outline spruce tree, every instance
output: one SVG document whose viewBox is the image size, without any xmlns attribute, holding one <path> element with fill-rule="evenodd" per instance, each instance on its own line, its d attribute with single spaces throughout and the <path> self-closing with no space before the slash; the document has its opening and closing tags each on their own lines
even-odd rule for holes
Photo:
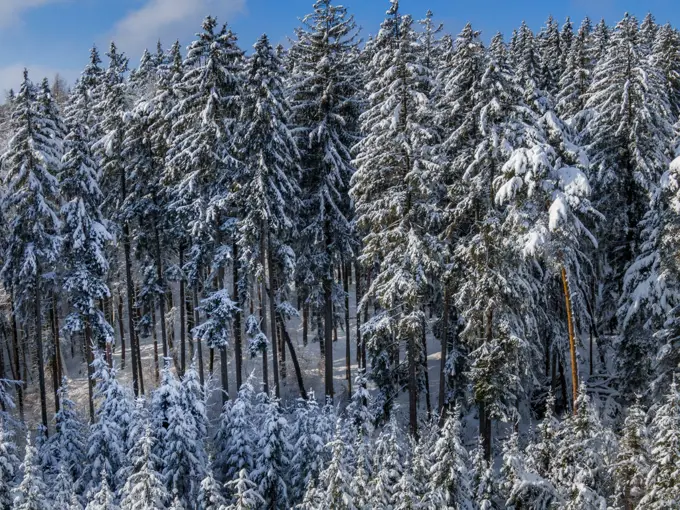
<svg viewBox="0 0 680 510">
<path fill-rule="evenodd" d="M 362 130 L 366 135 L 357 146 L 357 172 L 353 177 L 351 194 L 355 201 L 357 224 L 364 233 L 361 260 L 366 267 L 377 265 L 371 283 L 364 296 L 364 301 L 372 297 L 386 311 L 373 320 L 382 320 L 395 336 L 394 340 L 383 339 L 391 343 L 397 340 L 405 345 L 408 364 L 409 418 L 412 433 L 417 434 L 417 383 L 422 351 L 421 337 L 424 321 L 422 306 L 427 286 L 440 270 L 439 241 L 431 233 L 430 224 L 434 213 L 431 198 L 438 179 L 439 168 L 432 154 L 438 138 L 426 121 L 431 103 L 425 92 L 429 77 L 417 59 L 417 40 L 411 17 L 400 14 L 398 1 L 394 1 L 381 30 L 380 48 L 374 56 L 371 66 L 372 76 L 367 86 L 371 93 L 371 103 L 361 117 Z M 383 354 L 382 338 L 374 338 L 366 337 L 371 358 L 375 359 Z M 388 387 L 397 385 L 397 367 L 390 367 L 384 376 L 390 383 L 382 392 L 393 391 Z"/>
<path fill-rule="evenodd" d="M 316 0 L 312 12 L 304 18 L 290 53 L 293 69 L 290 78 L 291 87 L 289 93 L 292 110 L 291 120 L 301 158 L 302 174 L 300 184 L 302 195 L 299 228 L 300 234 L 296 280 L 304 301 L 315 308 L 315 313 L 323 318 L 324 330 L 318 332 L 321 343 L 321 354 L 325 361 L 324 369 L 325 395 L 333 397 L 333 374 L 332 335 L 334 323 L 333 307 L 342 309 L 341 292 L 334 284 L 333 267 L 352 257 L 354 248 L 348 191 L 351 177 L 354 172 L 350 150 L 355 141 L 357 106 L 357 77 L 351 57 L 357 44 L 357 31 L 354 19 L 343 6 L 334 4 L 331 0 Z"/>
<path fill-rule="evenodd" d="M 255 510 L 266 502 L 260 495 L 257 490 L 257 485 L 249 479 L 248 473 L 245 469 L 241 469 L 238 474 L 238 477 L 227 483 L 227 487 L 231 494 L 233 494 L 230 504 L 225 506 L 225 510 Z"/>
<path fill-rule="evenodd" d="M 26 449 L 24 459 L 21 468 L 23 472 L 23 476 L 21 482 L 17 488 L 12 508 L 15 510 L 46 510 L 50 507 L 47 498 L 48 494 L 48 490 L 42 478 L 42 474 L 37 463 L 37 450 L 31 443 L 30 436 L 30 432 L 27 437 Z"/>
<path fill-rule="evenodd" d="M 614 500 L 617 505 L 626 508 L 637 508 L 639 502 L 646 492 L 645 481 L 651 467 L 650 462 L 649 437 L 646 422 L 646 413 L 639 403 L 635 403 L 628 410 L 623 429 L 615 466 L 615 491 Z"/>
<path fill-rule="evenodd" d="M 19 467 L 20 462 L 16 453 L 16 445 L 14 441 L 14 434 L 8 427 L 6 419 L 2 419 L 0 423 L 0 508 L 6 509 L 11 508 L 13 499 L 12 494 L 15 480 Z"/>
<path fill-rule="evenodd" d="M 42 310 L 41 297 L 44 291 L 44 275 L 48 274 L 59 256 L 61 223 L 58 216 L 59 193 L 56 175 L 60 169 L 62 142 L 53 119 L 48 118 L 39 105 L 35 89 L 25 70 L 22 85 L 14 103 L 11 123 L 14 134 L 5 153 L 0 158 L 0 163 L 5 173 L 6 192 L 2 202 L 4 215 L 12 217 L 8 229 L 4 262 L 1 274 L 8 288 L 13 288 L 17 308 L 33 313 L 35 324 L 34 329 L 42 425 L 48 427 L 42 330 Z"/>
<path fill-rule="evenodd" d="M 153 447 L 154 439 L 150 425 L 147 423 L 144 434 L 134 446 L 130 461 L 131 469 L 126 481 L 120 492 L 121 502 L 120 506 L 121 510 L 141 510 L 151 508 L 163 508 L 169 501 L 169 495 L 158 470 L 161 464 L 160 459 L 153 454 Z"/>
</svg>

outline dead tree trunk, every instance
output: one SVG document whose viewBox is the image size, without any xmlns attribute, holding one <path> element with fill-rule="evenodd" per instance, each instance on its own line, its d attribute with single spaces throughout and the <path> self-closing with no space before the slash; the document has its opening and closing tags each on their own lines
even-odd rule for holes
<svg viewBox="0 0 680 510">
<path fill-rule="evenodd" d="M 564 291 L 567 316 L 571 364 L 572 386 L 573 412 L 576 413 L 576 403 L 578 396 L 578 371 L 576 353 L 575 337 L 573 319 L 570 293 L 566 270 L 563 265 L 561 271 Z"/>
<path fill-rule="evenodd" d="M 48 418 L 47 414 L 46 393 L 44 366 L 43 344 L 42 333 L 42 320 L 40 268 L 38 265 L 36 272 L 34 284 L 35 286 L 35 330 L 36 352 L 39 383 L 40 398 L 42 423 L 45 428 L 47 436 Z"/>
</svg>

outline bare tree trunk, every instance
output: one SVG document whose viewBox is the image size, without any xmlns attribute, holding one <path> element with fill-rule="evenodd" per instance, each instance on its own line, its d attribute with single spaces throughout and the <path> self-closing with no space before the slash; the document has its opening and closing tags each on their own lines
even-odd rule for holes
<svg viewBox="0 0 680 510">
<path fill-rule="evenodd" d="M 222 399 L 223 405 L 229 398 L 228 373 L 227 368 L 228 364 L 227 357 L 227 348 L 224 344 L 220 349 L 221 376 L 222 382 Z"/>
<path fill-rule="evenodd" d="M 197 351 L 198 364 L 199 374 L 199 378 L 202 389 L 205 385 L 204 370 L 203 362 L 202 343 L 200 338 L 196 338 L 195 340 Z M 198 288 L 197 290 L 198 282 L 193 287 L 192 291 L 193 297 L 193 306 L 194 322 L 194 326 L 198 326 L 200 322 L 199 308 L 198 299 Z"/>
<path fill-rule="evenodd" d="M 130 337 L 130 346 L 133 381 L 133 389 L 135 397 L 138 397 L 140 392 L 139 369 L 139 361 L 140 353 L 139 344 L 135 329 L 134 320 L 134 308 L 133 304 L 134 294 L 134 286 L 131 267 L 131 251 L 129 229 L 127 222 L 124 222 L 122 230 L 123 238 L 124 258 L 126 281 L 127 303 L 128 325 L 128 329 Z M 126 179 L 122 177 L 123 182 Z"/>
<path fill-rule="evenodd" d="M 275 278 L 273 262 L 271 238 L 268 226 L 265 222 L 264 228 L 266 233 L 267 247 L 268 266 L 269 286 L 269 299 L 271 331 L 272 359 L 274 387 L 276 398 L 280 398 L 279 365 L 278 364 L 278 345 L 276 331 L 276 325 Z"/>
<path fill-rule="evenodd" d="M 426 322 L 425 315 L 423 315 L 422 347 L 423 351 L 423 365 L 425 384 L 426 403 L 427 415 L 431 419 L 432 411 L 429 376 L 428 357 L 427 343 L 426 332 Z"/>
<path fill-rule="evenodd" d="M 84 342 L 84 346 L 86 357 L 88 380 L 88 404 L 90 420 L 91 424 L 95 422 L 95 415 L 93 397 L 93 389 L 94 385 L 93 376 L 94 371 L 93 370 L 92 339 L 91 326 L 88 318 L 85 323 L 84 336 L 83 335 Z"/>
<path fill-rule="evenodd" d="M 13 289 L 10 289 L 10 300 L 12 329 L 12 336 L 14 356 L 13 362 L 14 370 L 14 377 L 16 381 L 21 381 L 20 353 L 18 329 L 16 316 L 17 312 L 14 305 L 14 296 Z M 24 410 L 23 385 L 20 383 L 15 385 L 17 394 L 17 402 L 21 421 L 24 422 Z"/>
<path fill-rule="evenodd" d="M 576 353 L 575 337 L 570 293 L 566 270 L 564 266 L 562 266 L 561 273 L 564 290 L 567 315 L 569 339 L 571 364 L 572 386 L 573 412 L 576 413 L 576 403 L 578 396 L 578 371 Z"/>
<path fill-rule="evenodd" d="M 302 304 L 302 326 L 303 328 L 302 332 L 303 346 L 307 347 L 308 343 L 309 316 L 309 306 L 305 299 Z"/>
<path fill-rule="evenodd" d="M 140 391 L 143 396 L 145 393 L 143 370 L 140 341 L 139 330 L 135 328 L 135 346 L 137 353 L 137 366 L 139 378 Z M 134 320 L 138 326 L 141 322 L 141 311 L 139 307 L 135 307 L 133 311 Z M 138 288 L 135 288 L 134 301 L 137 302 L 137 297 L 139 292 Z"/>
<path fill-rule="evenodd" d="M 355 300 L 356 332 L 356 337 L 357 351 L 356 355 L 358 367 L 365 370 L 366 369 L 365 362 L 365 348 L 362 343 L 361 331 L 360 302 L 361 298 L 360 287 L 361 276 L 360 275 L 360 265 L 358 261 L 355 261 L 354 268 L 355 266 Z"/>
<path fill-rule="evenodd" d="M 42 318 L 40 274 L 40 269 L 39 265 L 36 269 L 35 283 L 35 330 L 36 350 L 39 384 L 42 423 L 45 428 L 46 437 L 48 434 L 47 428 L 48 422 L 46 398 L 46 392 L 44 366 L 42 328 Z"/>
<path fill-rule="evenodd" d="M 123 317 L 123 302 L 122 297 L 119 290 L 118 292 L 117 317 L 118 326 L 121 342 L 121 370 L 125 369 L 126 357 L 126 352 L 125 335 Z"/>
<path fill-rule="evenodd" d="M 186 301 L 185 282 L 183 272 L 179 281 L 179 296 L 180 328 L 180 361 L 179 372 L 180 376 L 183 376 L 186 370 Z M 182 242 L 179 247 L 179 261 L 180 271 L 183 271 L 184 263 L 184 246 Z"/>
<path fill-rule="evenodd" d="M 349 300 L 349 273 L 351 270 L 350 262 L 343 264 L 343 288 L 345 296 L 345 319 L 346 349 L 346 376 L 348 383 L 349 394 L 352 395 L 351 364 L 351 344 L 350 323 Z"/>
<path fill-rule="evenodd" d="M 491 446 L 492 442 L 491 433 L 491 420 L 487 413 L 486 402 L 480 402 L 479 412 L 480 416 L 480 434 L 481 432 L 485 459 L 490 462 L 491 460 Z M 491 343 L 493 340 L 493 309 L 488 307 L 486 314 L 486 342 Z"/>
<path fill-rule="evenodd" d="M 59 341 L 58 336 L 58 332 L 55 328 L 56 326 L 55 309 L 56 299 L 54 293 L 52 293 L 52 303 L 50 307 L 49 317 L 50 321 L 50 327 L 53 345 L 51 368 L 53 388 L 54 398 L 55 412 L 59 413 L 59 401 L 58 394 L 60 377 L 59 379 L 58 350 L 58 345 Z"/>
<path fill-rule="evenodd" d="M 441 326 L 441 336 L 440 341 L 441 351 L 439 381 L 439 413 L 440 417 L 444 417 L 444 407 L 446 403 L 446 379 L 445 375 L 446 369 L 448 341 L 448 327 L 450 299 L 450 293 L 449 286 L 445 284 L 444 289 L 444 293 L 443 312 Z"/>
<path fill-rule="evenodd" d="M 161 377 L 160 376 L 159 353 L 158 344 L 156 322 L 155 306 L 152 306 L 151 312 L 152 322 L 152 334 L 154 354 L 154 372 L 157 385 Z M 165 367 L 166 358 L 164 356 L 163 362 Z"/>
<path fill-rule="evenodd" d="M 233 272 L 232 280 L 233 278 L 232 287 L 233 300 L 237 305 L 238 309 L 234 317 L 234 333 L 235 355 L 236 381 L 236 391 L 238 392 L 243 384 L 242 377 L 242 366 L 243 362 L 241 324 L 241 302 L 238 287 L 239 277 L 238 254 L 238 245 L 234 240 L 233 245 L 233 257 L 234 261 L 232 267 Z"/>
<path fill-rule="evenodd" d="M 264 277 L 263 277 L 258 289 L 259 303 L 260 325 L 261 332 L 267 337 L 267 316 L 266 307 L 264 301 L 266 293 L 265 288 Z M 262 366 L 263 388 L 263 392 L 267 395 L 269 395 L 268 364 L 268 350 L 265 344 L 262 353 Z M 261 250 L 261 261 L 263 272 L 265 267 L 264 262 L 264 252 Z"/>
<path fill-rule="evenodd" d="M 410 431 L 413 438 L 417 439 L 418 435 L 417 410 L 417 394 L 416 371 L 416 342 L 413 334 L 411 334 L 408 339 L 408 343 L 407 347 L 408 351 L 408 373 L 409 409 L 409 419 Z"/>
<path fill-rule="evenodd" d="M 278 313 L 278 319 L 280 326 L 281 334 L 284 340 L 287 345 L 291 355 L 291 360 L 293 364 L 300 393 L 301 399 L 307 400 L 308 396 L 304 386 L 301 369 L 299 363 L 294 346 L 286 327 L 282 316 Z"/>
<path fill-rule="evenodd" d="M 324 354 L 325 364 L 325 392 L 326 400 L 332 402 L 334 394 L 333 381 L 333 344 L 332 340 L 333 330 L 333 324 L 332 288 L 332 280 L 326 277 L 323 282 L 324 298 L 324 342 L 325 350 Z"/>
</svg>

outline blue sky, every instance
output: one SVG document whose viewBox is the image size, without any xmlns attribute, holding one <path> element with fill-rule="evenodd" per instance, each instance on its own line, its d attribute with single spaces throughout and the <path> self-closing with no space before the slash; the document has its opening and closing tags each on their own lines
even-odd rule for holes
<svg viewBox="0 0 680 510">
<path fill-rule="evenodd" d="M 145 46 L 154 47 L 158 37 L 168 45 L 177 37 L 185 45 L 197 30 L 203 17 L 210 13 L 229 23 L 238 35 L 243 47 L 250 47 L 259 35 L 266 32 L 274 42 L 284 42 L 299 23 L 298 18 L 309 12 L 313 0 L 0 0 L 0 91 L 16 86 L 20 80 L 22 67 L 28 67 L 32 78 L 36 80 L 60 72 L 71 84 L 86 63 L 90 46 L 96 43 L 104 53 L 109 41 L 114 38 L 135 64 Z M 468 20 L 488 38 L 498 30 L 507 36 L 523 19 L 537 31 L 550 13 L 562 22 L 568 14 L 576 24 L 586 15 L 596 20 L 603 17 L 612 25 L 627 11 L 642 18 L 648 10 L 654 14 L 658 22 L 680 24 L 680 2 L 675 0 L 516 0 L 401 0 L 402 10 L 420 18 L 429 7 L 449 32 L 457 33 Z M 335 0 L 348 7 L 363 30 L 364 37 L 376 31 L 389 4 L 388 0 Z"/>
</svg>

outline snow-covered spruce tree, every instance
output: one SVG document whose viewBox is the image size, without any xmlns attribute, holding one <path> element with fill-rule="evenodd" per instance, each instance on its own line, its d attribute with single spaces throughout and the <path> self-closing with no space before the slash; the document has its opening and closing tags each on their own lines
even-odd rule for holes
<svg viewBox="0 0 680 510">
<path fill-rule="evenodd" d="M 208 419 L 206 405 L 206 390 L 200 384 L 195 362 L 192 362 L 181 381 L 182 396 L 189 418 L 193 419 L 196 429 L 196 435 L 195 439 L 202 441 L 206 440 L 208 431 Z"/>
<path fill-rule="evenodd" d="M 205 321 L 193 329 L 193 335 L 212 349 L 218 349 L 222 357 L 221 362 L 224 366 L 222 373 L 222 400 L 224 404 L 229 398 L 229 392 L 226 365 L 226 351 L 232 335 L 232 328 L 235 316 L 239 311 L 237 304 L 233 301 L 229 290 L 221 289 L 213 293 L 202 301 L 199 309 L 205 313 Z"/>
<path fill-rule="evenodd" d="M 140 261 L 142 280 L 138 295 L 138 301 L 147 310 L 145 320 L 150 320 L 149 315 L 157 316 L 160 327 L 160 340 L 163 358 L 169 357 L 166 306 L 167 281 L 166 272 L 171 252 L 167 248 L 173 235 L 174 217 L 170 212 L 171 189 L 161 181 L 164 175 L 166 154 L 168 150 L 167 129 L 156 134 L 152 129 L 157 128 L 156 121 L 160 116 L 164 116 L 169 113 L 153 99 L 140 100 L 130 112 L 124 115 L 122 150 L 128 176 L 127 193 L 123 207 L 125 216 L 129 220 L 132 236 L 135 241 L 135 254 Z"/>
<path fill-rule="evenodd" d="M 153 430 L 157 438 L 156 446 L 157 456 L 163 461 L 160 469 L 168 491 L 176 491 L 183 503 L 188 506 L 196 499 L 207 462 L 204 444 L 204 433 L 200 431 L 206 424 L 200 424 L 189 405 L 187 394 L 171 370 L 169 361 L 167 359 L 161 374 L 161 385 L 154 392 L 152 398 L 151 413 Z"/>
<path fill-rule="evenodd" d="M 42 424 L 48 426 L 42 331 L 42 307 L 41 303 L 44 275 L 48 273 L 58 258 L 60 246 L 58 208 L 59 195 L 57 177 L 60 167 L 62 144 L 53 121 L 44 115 L 38 101 L 35 88 L 24 70 L 23 80 L 19 93 L 13 102 L 11 125 L 14 134 L 5 153 L 0 158 L 0 164 L 5 174 L 6 192 L 3 197 L 2 206 L 4 216 L 11 219 L 8 228 L 4 258 L 1 275 L 7 287 L 13 289 L 16 309 L 32 313 L 35 320 L 34 329 Z"/>
<path fill-rule="evenodd" d="M 480 438 L 477 446 L 471 454 L 471 496 L 474 507 L 480 510 L 492 510 L 496 508 L 496 494 L 497 484 L 493 468 L 484 456 L 484 447 L 482 439 Z"/>
<path fill-rule="evenodd" d="M 597 63 L 585 106 L 593 112 L 585 134 L 593 170 L 594 206 L 607 218 L 606 227 L 597 231 L 600 246 L 594 264 L 598 272 L 597 276 L 603 287 L 601 291 L 604 295 L 619 296 L 624 303 L 628 300 L 627 291 L 621 288 L 622 276 L 640 253 L 640 218 L 648 211 L 649 198 L 668 165 L 673 132 L 669 120 L 669 107 L 662 76 L 642 50 L 637 20 L 627 14 L 617 25 L 611 36 L 608 53 Z M 618 357 L 619 367 L 625 371 L 629 387 L 634 387 L 642 381 L 634 361 L 646 355 L 633 334 L 623 330 Z M 613 320 L 615 299 L 606 299 L 599 313 L 605 325 Z"/>
<path fill-rule="evenodd" d="M 102 62 L 97 47 L 93 46 L 90 50 L 89 62 L 83 70 L 80 79 L 82 85 L 86 92 L 88 104 L 92 106 L 88 111 L 86 117 L 86 127 L 90 132 L 93 141 L 97 140 L 102 136 L 101 127 L 101 116 L 102 112 L 100 107 L 102 96 L 104 92 L 104 71 L 101 66 Z M 76 93 L 77 84 L 72 93 Z"/>
<path fill-rule="evenodd" d="M 562 52 L 563 46 L 558 22 L 550 15 L 544 26 L 536 38 L 537 48 L 540 70 L 539 87 L 553 97 L 558 91 L 560 78 L 563 72 L 561 65 L 563 63 Z"/>
<path fill-rule="evenodd" d="M 28 432 L 24 460 L 21 466 L 23 474 L 22 480 L 16 490 L 12 510 L 47 510 L 50 506 L 47 499 L 49 492 L 47 487 L 43 481 L 41 472 L 37 463 L 37 450 L 31 443 L 30 434 Z"/>
<path fill-rule="evenodd" d="M 316 484 L 319 475 L 329 460 L 329 447 L 332 437 L 328 437 L 325 425 L 326 417 L 322 414 L 313 392 L 307 400 L 299 399 L 297 401 L 291 426 L 291 433 L 290 438 L 292 447 L 291 466 L 290 471 L 292 475 L 290 481 L 291 496 L 297 501 L 302 501 L 306 489 L 311 480 Z"/>
<path fill-rule="evenodd" d="M 188 279 L 194 296 L 194 308 L 198 308 L 198 289 L 203 272 L 210 269 L 217 288 L 221 288 L 224 266 L 230 255 L 224 236 L 224 227 L 229 223 L 231 199 L 230 195 L 237 165 L 234 155 L 233 138 L 236 123 L 241 107 L 241 77 L 242 53 L 236 42 L 236 36 L 224 25 L 218 29 L 216 18 L 208 17 L 203 22 L 203 30 L 189 46 L 183 66 L 184 71 L 179 86 L 181 97 L 169 115 L 174 119 L 169 150 L 166 159 L 169 166 L 165 181 L 173 186 L 173 198 L 170 205 L 171 210 L 180 211 L 190 233 L 190 253 L 186 266 Z M 197 343 L 199 373 L 201 384 L 205 382 L 201 341 Z"/>
<path fill-rule="evenodd" d="M 77 501 L 76 490 L 73 477 L 72 477 L 69 469 L 66 464 L 62 463 L 59 468 L 59 472 L 54 481 L 50 491 L 52 504 L 51 508 L 58 510 L 73 510 L 73 504 Z M 77 506 L 78 510 L 82 510 L 82 506 Z"/>
<path fill-rule="evenodd" d="M 560 504 L 561 500 L 557 490 L 550 481 L 527 469 L 525 457 L 519 446 L 519 439 L 517 433 L 513 433 L 503 446 L 503 463 L 501 469 L 500 491 L 504 499 L 503 504 L 508 508 L 529 508 L 539 510 L 546 510 Z"/>
<path fill-rule="evenodd" d="M 655 39 L 651 58 L 654 65 L 662 74 L 664 79 L 665 88 L 672 116 L 676 123 L 680 115 L 680 58 L 678 55 L 680 51 L 680 36 L 675 28 L 668 24 L 659 27 Z"/>
<path fill-rule="evenodd" d="M 85 510 L 120 510 L 116 502 L 115 494 L 108 482 L 108 477 L 105 469 L 102 469 L 99 478 L 99 483 L 96 489 L 91 491 Z"/>
<path fill-rule="evenodd" d="M 257 427 L 254 421 L 253 406 L 254 391 L 250 381 L 246 381 L 239 391 L 238 398 L 224 403 L 218 429 L 214 439 L 215 451 L 215 458 L 213 462 L 213 469 L 216 476 L 219 480 L 227 482 L 236 478 L 241 470 L 251 471 L 254 466 L 254 449 L 257 438 Z"/>
<path fill-rule="evenodd" d="M 321 502 L 322 507 L 331 510 L 352 510 L 356 508 L 354 500 L 351 469 L 348 461 L 349 457 L 346 444 L 340 433 L 340 427 L 338 424 L 334 440 L 328 445 L 332 452 L 331 460 L 319 476 L 318 486 L 323 489 L 323 498 Z"/>
<path fill-rule="evenodd" d="M 246 469 L 240 469 L 238 476 L 226 484 L 227 490 L 232 494 L 231 503 L 222 508 L 226 510 L 255 510 L 265 504 L 265 500 L 260 495 L 257 490 L 257 485 L 249 479 L 248 473 Z"/>
<path fill-rule="evenodd" d="M 275 396 L 280 396 L 278 349 L 280 342 L 276 341 L 276 303 L 277 285 L 282 285 L 288 275 L 275 273 L 274 260 L 287 251 L 286 245 L 290 240 L 294 225 L 293 219 L 299 210 L 299 156 L 295 142 L 286 122 L 290 110 L 284 95 L 282 65 L 267 37 L 263 34 L 254 46 L 254 54 L 249 57 L 245 72 L 245 94 L 236 143 L 243 163 L 238 176 L 239 187 L 235 197 L 240 213 L 238 232 L 238 243 L 243 265 L 255 280 L 262 283 L 269 293 L 269 310 L 274 386 Z"/>
<path fill-rule="evenodd" d="M 369 481 L 366 496 L 369 508 L 386 508 L 396 505 L 396 498 L 397 486 L 404 470 L 405 453 L 402 444 L 402 440 L 396 420 L 393 416 L 374 442 L 373 475 Z"/>
<path fill-rule="evenodd" d="M 116 228 L 116 233 L 120 232 L 120 238 L 123 249 L 125 270 L 126 310 L 128 317 L 128 332 L 130 336 L 133 389 L 136 398 L 143 387 L 142 374 L 138 371 L 140 351 L 134 320 L 134 304 L 135 294 L 132 273 L 130 219 L 126 214 L 125 208 L 130 186 L 126 163 L 123 153 L 125 136 L 124 116 L 130 107 L 130 103 L 125 76 L 128 69 L 128 58 L 118 50 L 113 41 L 107 54 L 110 61 L 104 76 L 99 101 L 95 108 L 100 118 L 94 134 L 99 136 L 92 145 L 93 151 L 101 169 L 101 187 L 107 191 L 104 197 L 103 209 L 107 217 Z"/>
<path fill-rule="evenodd" d="M 92 140 L 87 118 L 91 114 L 92 104 L 83 78 L 76 84 L 65 110 L 65 120 L 68 133 L 64 141 L 64 152 L 59 182 L 63 203 L 61 208 L 63 244 L 63 286 L 73 310 L 65 321 L 65 329 L 73 334 L 82 333 L 90 381 L 88 388 L 90 421 L 94 421 L 92 366 L 92 343 L 109 346 L 113 341 L 113 330 L 97 305 L 101 299 L 111 296 L 105 280 L 109 267 L 105 247 L 112 239 L 101 212 L 103 196 L 99 186 L 100 169 L 91 151 Z"/>
<path fill-rule="evenodd" d="M 153 454 L 154 439 L 150 424 L 146 423 L 144 435 L 138 441 L 130 452 L 130 472 L 120 492 L 121 501 L 120 506 L 121 510 L 143 510 L 153 508 L 162 508 L 170 502 L 169 494 L 158 469 L 161 464 L 161 460 Z"/>
<path fill-rule="evenodd" d="M 69 398 L 69 387 L 65 376 L 58 391 L 59 403 L 59 410 L 54 416 L 55 434 L 51 436 L 49 441 L 55 453 L 60 469 L 63 465 L 67 470 L 72 480 L 77 480 L 82 475 L 85 458 L 85 446 L 84 435 L 86 430 L 79 417 L 75 402 Z"/>
<path fill-rule="evenodd" d="M 550 478 L 552 474 L 554 467 L 558 445 L 557 444 L 557 436 L 559 429 L 559 422 L 554 414 L 555 400 L 551 390 L 546 400 L 544 416 L 537 428 L 538 432 L 536 439 L 526 447 L 526 463 L 528 468 L 537 473 L 544 478 Z"/>
<path fill-rule="evenodd" d="M 652 434 L 652 447 L 651 451 L 652 469 L 648 474 L 645 494 L 637 507 L 653 510 L 670 509 L 680 503 L 680 484 L 678 480 L 678 474 L 680 470 L 680 391 L 675 379 L 670 385 L 664 404 L 658 408 L 651 424 Z"/>
<path fill-rule="evenodd" d="M 564 70 L 559 81 L 559 90 L 556 96 L 557 113 L 564 119 L 574 119 L 582 114 L 585 106 L 586 94 L 591 82 L 593 69 L 593 60 L 588 47 L 589 39 L 592 29 L 590 19 L 586 17 L 582 22 L 568 52 Z M 573 121 L 578 128 L 578 119 Z"/>
<path fill-rule="evenodd" d="M 200 488 L 198 494 L 198 510 L 222 510 L 226 504 L 222 491 L 222 486 L 214 477 L 212 469 L 208 466 L 205 471 L 205 475 L 200 484 Z"/>
<path fill-rule="evenodd" d="M 566 508 L 571 510 L 582 509 L 599 510 L 609 496 L 612 489 L 611 471 L 609 467 L 615 462 L 616 444 L 611 432 L 602 426 L 583 384 L 581 384 L 575 406 L 575 413 L 562 423 L 558 436 L 558 446 L 554 461 L 554 467 L 550 479 L 557 488 Z"/>
<path fill-rule="evenodd" d="M 475 401 L 480 408 L 480 433 L 485 439 L 486 458 L 491 459 L 491 419 L 515 421 L 520 378 L 519 361 L 525 350 L 526 319 L 534 312 L 531 303 L 534 298 L 528 265 L 521 260 L 514 249 L 507 249 L 516 239 L 507 233 L 503 223 L 503 212 L 495 202 L 496 189 L 495 179 L 515 148 L 519 147 L 527 134 L 526 123 L 522 121 L 527 109 L 522 100 L 522 91 L 516 84 L 508 64 L 506 50 L 501 36 L 496 34 L 491 43 L 469 115 L 469 123 L 478 125 L 475 138 L 470 140 L 466 159 L 461 162 L 462 176 L 448 188 L 448 192 L 453 211 L 447 222 L 446 230 L 461 229 L 452 252 L 454 267 L 461 268 L 454 273 L 455 289 L 453 300 L 464 324 L 460 337 L 470 352 L 470 375 Z"/>
<path fill-rule="evenodd" d="M 425 93 L 428 77 L 417 57 L 417 39 L 410 16 L 400 14 L 398 1 L 394 1 L 380 32 L 380 49 L 375 53 L 370 69 L 372 76 L 367 86 L 372 93 L 369 108 L 361 117 L 362 130 L 366 136 L 356 147 L 358 169 L 353 177 L 351 194 L 355 201 L 358 227 L 365 233 L 360 261 L 368 268 L 376 264 L 375 273 L 362 301 L 372 298 L 386 311 L 381 317 L 396 334 L 394 340 L 405 343 L 407 356 L 410 428 L 413 434 L 417 434 L 417 380 L 421 365 L 423 316 L 422 305 L 428 284 L 440 269 L 440 244 L 432 233 L 434 213 L 431 199 L 433 187 L 437 185 L 439 168 L 433 156 L 436 135 L 426 120 L 431 103 Z M 370 358 L 382 355 L 381 336 L 373 337 L 366 337 Z M 389 376 L 394 383 L 399 379 L 395 366 Z"/>
<path fill-rule="evenodd" d="M 619 450 L 614 467 L 615 488 L 614 501 L 616 506 L 624 508 L 636 508 L 641 498 L 646 494 L 646 478 L 651 468 L 648 429 L 646 423 L 646 413 L 639 403 L 635 403 L 628 410 L 619 445 Z"/>
<path fill-rule="evenodd" d="M 95 415 L 96 421 L 90 424 L 87 446 L 85 467 L 79 480 L 79 485 L 82 493 L 86 494 L 96 490 L 103 471 L 106 475 L 107 482 L 113 491 L 119 486 L 117 476 L 120 469 L 125 466 L 126 462 L 125 452 L 132 405 L 130 396 L 117 380 L 115 367 L 109 367 L 103 354 L 99 352 L 95 355 L 94 368 L 94 376 L 98 382 L 95 388 L 95 399 L 98 404 Z"/>
<path fill-rule="evenodd" d="M 13 500 L 12 493 L 20 462 L 16 452 L 16 445 L 14 441 L 14 435 L 11 429 L 9 429 L 5 418 L 0 421 L 0 508 L 6 509 L 11 508 Z"/>
<path fill-rule="evenodd" d="M 433 463 L 430 473 L 428 489 L 441 497 L 439 504 L 462 509 L 472 509 L 472 498 L 468 458 L 468 454 L 462 442 L 461 433 L 461 426 L 459 418 L 461 411 L 460 407 L 456 406 L 446 419 L 439 438 L 435 444 L 432 455 Z"/>
<path fill-rule="evenodd" d="M 290 455 L 292 448 L 288 440 L 289 433 L 287 420 L 283 415 L 278 400 L 269 398 L 265 395 L 260 396 L 265 400 L 258 405 L 262 421 L 260 425 L 260 435 L 257 445 L 258 454 L 255 460 L 255 467 L 251 474 L 251 479 L 258 484 L 258 491 L 266 502 L 266 507 L 273 510 L 289 508 L 290 501 L 287 488 L 289 476 Z"/>
<path fill-rule="evenodd" d="M 357 90 L 357 70 L 352 60 L 357 43 L 357 29 L 354 19 L 342 5 L 336 5 L 330 0 L 316 0 L 312 12 L 304 18 L 289 56 L 293 64 L 289 93 L 292 110 L 291 122 L 301 157 L 302 176 L 300 182 L 303 204 L 300 212 L 297 274 L 296 279 L 298 289 L 307 305 L 314 306 L 316 314 L 323 318 L 324 331 L 318 331 L 322 356 L 325 360 L 325 395 L 333 397 L 333 358 L 332 353 L 333 307 L 342 310 L 344 297 L 338 288 L 334 288 L 333 269 L 339 264 L 352 258 L 355 246 L 350 214 L 351 209 L 348 193 L 351 177 L 354 172 L 350 150 L 356 139 L 356 118 L 358 113 Z"/>
</svg>

